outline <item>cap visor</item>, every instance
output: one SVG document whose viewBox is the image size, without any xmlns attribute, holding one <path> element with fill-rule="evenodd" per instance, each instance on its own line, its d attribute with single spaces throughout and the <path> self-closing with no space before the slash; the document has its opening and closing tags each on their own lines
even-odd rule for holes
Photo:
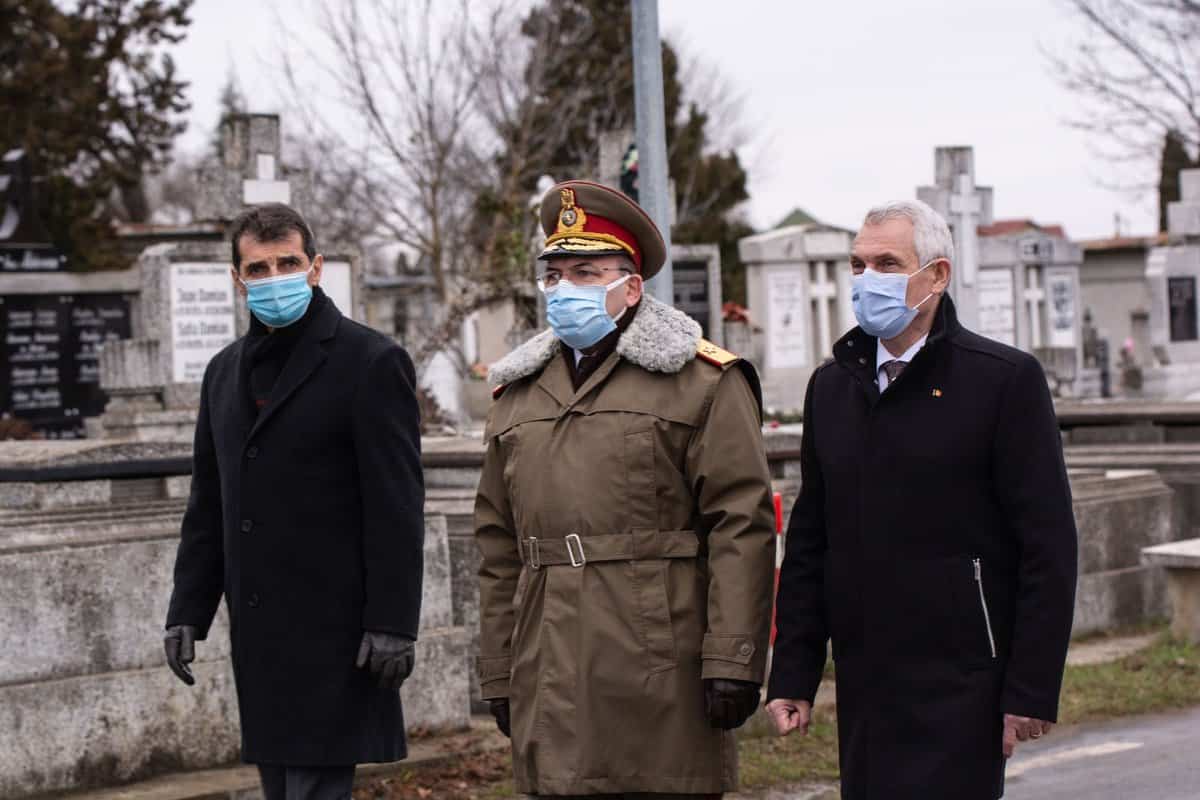
<svg viewBox="0 0 1200 800">
<path fill-rule="evenodd" d="M 628 251 L 607 241 L 600 241 L 578 237 L 569 237 L 557 241 L 543 250 L 538 259 L 547 259 L 571 256 L 589 256 L 618 255 L 631 256 Z"/>
</svg>

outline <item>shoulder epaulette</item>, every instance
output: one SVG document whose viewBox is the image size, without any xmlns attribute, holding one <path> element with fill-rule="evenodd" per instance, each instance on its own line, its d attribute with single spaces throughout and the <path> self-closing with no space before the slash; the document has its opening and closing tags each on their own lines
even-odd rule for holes
<svg viewBox="0 0 1200 800">
<path fill-rule="evenodd" d="M 723 368 L 739 360 L 740 357 L 704 339 L 700 339 L 697 345 L 697 357 L 711 364 Z"/>
</svg>

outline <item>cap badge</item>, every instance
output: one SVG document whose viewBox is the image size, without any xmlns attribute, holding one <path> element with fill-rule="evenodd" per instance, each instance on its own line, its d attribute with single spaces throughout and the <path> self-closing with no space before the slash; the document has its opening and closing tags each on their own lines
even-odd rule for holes
<svg viewBox="0 0 1200 800">
<path fill-rule="evenodd" d="M 564 188 L 560 190 L 561 206 L 556 234 L 574 234 L 583 233 L 587 217 L 582 207 L 576 206 L 575 193 L 571 188 Z"/>
</svg>

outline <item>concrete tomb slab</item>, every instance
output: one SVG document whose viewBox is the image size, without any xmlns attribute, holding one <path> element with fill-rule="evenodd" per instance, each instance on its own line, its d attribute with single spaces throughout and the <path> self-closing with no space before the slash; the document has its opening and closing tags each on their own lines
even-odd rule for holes
<svg viewBox="0 0 1200 800">
<path fill-rule="evenodd" d="M 1165 567 L 1167 575 L 1167 587 L 1171 602 L 1172 623 L 1171 630 L 1175 636 L 1195 644 L 1200 644 L 1200 537 L 1146 548 L 1141 552 L 1146 563 Z"/>
</svg>

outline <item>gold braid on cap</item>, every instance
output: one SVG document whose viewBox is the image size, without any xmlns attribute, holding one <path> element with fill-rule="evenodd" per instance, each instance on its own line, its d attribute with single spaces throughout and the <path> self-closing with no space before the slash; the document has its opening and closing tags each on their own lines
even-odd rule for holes
<svg viewBox="0 0 1200 800">
<path fill-rule="evenodd" d="M 574 189 L 564 188 L 560 190 L 561 205 L 555 232 L 547 237 L 545 244 L 548 248 L 556 243 L 564 242 L 562 249 L 576 252 L 603 251 L 619 248 L 634 257 L 634 249 L 630 244 L 611 234 L 585 231 L 588 218 L 583 208 L 577 204 Z"/>
</svg>

